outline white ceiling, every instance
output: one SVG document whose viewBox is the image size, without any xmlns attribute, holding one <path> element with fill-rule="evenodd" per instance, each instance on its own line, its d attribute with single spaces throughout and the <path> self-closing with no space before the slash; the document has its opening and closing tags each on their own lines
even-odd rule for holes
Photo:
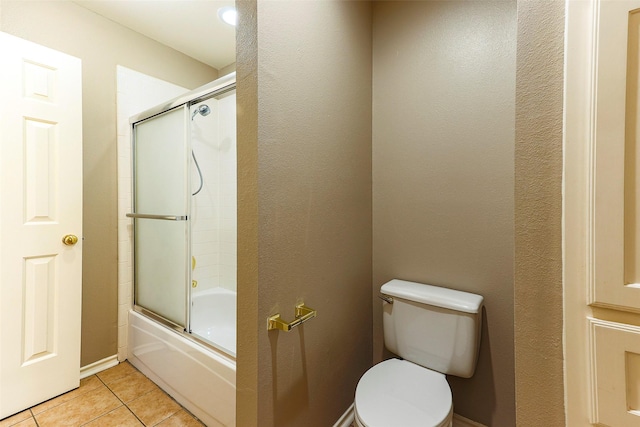
<svg viewBox="0 0 640 427">
<path fill-rule="evenodd" d="M 77 4 L 159 42 L 173 48 L 215 68 L 220 69 L 235 62 L 235 28 L 221 21 L 218 17 L 218 9 L 227 6 L 234 6 L 235 1 L 219 0 L 75 0 Z"/>
</svg>

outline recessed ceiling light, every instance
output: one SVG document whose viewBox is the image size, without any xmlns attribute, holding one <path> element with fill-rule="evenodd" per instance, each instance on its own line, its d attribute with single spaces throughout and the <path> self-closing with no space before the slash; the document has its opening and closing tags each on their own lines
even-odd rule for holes
<svg viewBox="0 0 640 427">
<path fill-rule="evenodd" d="M 226 23 L 233 26 L 237 26 L 237 12 L 234 7 L 228 6 L 230 7 L 223 7 L 218 10 L 218 15 L 221 20 Z"/>
</svg>

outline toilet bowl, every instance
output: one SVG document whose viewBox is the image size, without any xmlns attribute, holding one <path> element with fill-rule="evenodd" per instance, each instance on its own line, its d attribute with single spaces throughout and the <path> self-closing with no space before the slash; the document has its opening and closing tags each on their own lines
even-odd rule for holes
<svg viewBox="0 0 640 427">
<path fill-rule="evenodd" d="M 359 427 L 451 427 L 453 416 L 452 394 L 445 375 L 452 375 L 469 379 L 475 371 L 479 346 L 483 303 L 483 296 L 440 287 L 395 279 L 381 286 L 384 342 L 387 349 L 402 358 L 386 360 L 370 368 L 361 378 L 356 388 L 354 405 L 355 423 Z"/>
<path fill-rule="evenodd" d="M 356 427 L 451 427 L 453 412 L 451 391 L 444 375 L 404 360 L 390 359 L 376 365 L 368 370 L 361 378 L 357 386 L 354 405 Z"/>
</svg>

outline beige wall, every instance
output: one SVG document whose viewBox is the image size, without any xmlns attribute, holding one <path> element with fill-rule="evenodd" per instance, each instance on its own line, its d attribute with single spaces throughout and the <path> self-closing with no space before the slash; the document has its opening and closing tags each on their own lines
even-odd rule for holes
<svg viewBox="0 0 640 427">
<path fill-rule="evenodd" d="M 563 375 L 562 234 L 562 186 L 564 21 L 564 2 L 518 0 L 518 47 L 516 85 L 515 215 L 515 366 L 517 417 L 517 426 L 561 426 L 565 424 Z"/>
<path fill-rule="evenodd" d="M 259 359 L 258 336 L 265 333 L 265 319 L 259 319 L 258 312 L 258 144 L 258 88 L 257 1 L 245 1 L 237 1 L 239 20 L 238 26 L 242 31 L 236 31 L 237 71 L 237 133 L 238 185 L 238 263 L 237 290 L 237 322 L 236 423 L 237 427 L 248 426 L 258 426 L 258 365 Z"/>
<path fill-rule="evenodd" d="M 425 281 L 480 292 L 488 299 L 480 360 L 476 379 L 453 381 L 456 411 L 492 426 L 564 426 L 562 358 L 561 203 L 562 149 L 562 82 L 564 2 L 519 0 L 517 11 L 517 53 L 514 60 L 514 3 L 466 5 L 473 16 L 455 8 L 461 5 L 376 4 L 374 8 L 374 189 L 374 294 L 382 282 L 394 277 Z M 239 291 L 256 299 L 240 300 L 240 347 L 238 363 L 238 426 L 262 425 L 262 415 L 267 415 L 265 425 L 273 425 L 273 410 L 290 419 L 313 414 L 306 405 L 285 408 L 273 403 L 269 374 L 273 374 L 273 354 L 289 350 L 292 358 L 302 358 L 303 341 L 292 346 L 265 346 L 264 320 L 276 298 L 267 293 L 280 293 L 280 283 L 258 284 L 257 256 L 264 258 L 262 239 L 267 220 L 258 220 L 261 174 L 252 169 L 267 164 L 258 157 L 258 117 L 264 114 L 291 115 L 306 124 L 311 120 L 298 100 L 278 106 L 261 98 L 259 107 L 253 94 L 258 94 L 264 78 L 271 87 L 276 79 L 288 91 L 288 72 L 278 75 L 269 67 L 258 66 L 258 52 L 276 50 L 280 56 L 293 55 L 296 45 L 259 32 L 256 2 L 240 2 L 246 13 L 239 37 L 239 111 L 245 115 L 247 127 L 239 127 L 248 170 L 241 176 L 246 232 L 239 256 L 244 261 L 239 274 L 243 277 Z M 406 96 L 391 107 L 381 101 L 380 72 L 387 67 L 393 70 L 395 60 L 378 67 L 382 47 L 411 31 L 426 37 L 409 39 L 394 52 L 408 69 L 396 69 L 396 75 L 385 77 Z M 475 75 L 485 90 L 478 93 L 478 87 L 462 87 L 473 97 L 467 100 L 448 79 L 441 79 L 442 87 L 422 79 L 423 72 L 432 77 Z M 383 194 L 393 201 L 393 189 L 414 209 L 404 208 L 399 212 L 405 222 L 394 222 L 390 210 L 379 204 Z M 382 126 L 387 120 L 378 109 L 386 106 L 388 113 L 410 128 L 389 124 L 401 134 L 389 138 L 394 144 L 380 145 Z M 435 146 L 406 143 L 424 136 L 441 138 L 452 131 L 458 145 Z M 374 360 L 383 357 L 378 302 L 374 302 Z M 277 366 L 279 375 L 289 375 L 290 381 L 300 378 L 299 366 L 287 359 Z M 479 34 L 488 36 L 462 57 L 444 38 L 450 36 L 461 49 Z M 447 6 L 443 13 L 460 13 L 436 23 L 421 8 Z M 415 96 L 431 97 L 440 93 L 443 110 L 425 104 Z M 478 31 L 466 38 L 460 36 L 464 26 L 452 24 L 459 19 Z M 428 209 L 425 193 L 446 210 L 443 214 Z M 271 164 L 295 158 L 282 151 L 275 152 Z M 260 139 L 262 156 L 278 143 Z M 457 118 L 478 125 L 475 129 L 454 126 Z M 316 31 L 314 26 L 301 28 L 295 36 L 309 38 L 305 30 Z M 380 165 L 391 167 L 400 177 L 395 179 Z M 400 16 L 405 6 L 413 9 L 413 16 Z M 291 247 L 295 236 L 286 234 L 285 247 Z M 304 380 L 290 389 L 304 392 Z M 473 129 L 496 132 L 495 139 Z M 327 375 L 342 375 L 343 370 L 327 370 Z M 316 405 L 333 398 L 331 390 Z M 424 44 L 434 50 L 420 56 Z M 398 98 L 393 90 L 386 94 L 391 101 Z M 426 130 L 418 125 L 422 120 L 432 125 Z M 335 309 L 331 313 L 348 314 L 348 309 Z M 303 198 L 291 202 L 298 211 Z M 397 230 L 379 226 L 386 220 Z M 328 69 L 342 71 L 345 67 L 338 64 Z M 402 242 L 395 237 L 396 232 L 404 232 Z M 286 130 L 290 124 L 284 117 L 281 124 Z M 383 31 L 391 40 L 379 40 Z M 425 217 L 443 227 L 436 229 Z M 398 35 L 386 33 L 396 26 Z M 280 182 L 287 191 L 293 185 Z M 456 66 L 444 71 L 447 62 Z M 421 21 L 430 25 L 407 25 Z M 433 190 L 433 181 L 443 189 Z M 295 285 L 285 284 L 285 293 Z M 442 36 L 441 47 L 434 43 Z M 425 86 L 408 84 L 422 81 Z M 470 143 L 479 139 L 484 145 Z M 479 121 L 483 117 L 491 126 Z"/>
<path fill-rule="evenodd" d="M 246 347 L 253 354 L 238 358 L 238 378 L 239 396 L 238 425 L 285 426 L 332 426 L 351 404 L 357 381 L 371 364 L 371 85 L 371 5 L 364 2 L 287 2 L 259 2 L 252 23 L 240 22 L 244 31 L 255 31 L 253 40 L 245 34 L 238 39 L 238 95 L 241 114 L 254 107 L 240 86 L 256 88 L 257 117 L 246 119 L 239 115 L 240 144 L 252 144 L 252 148 L 244 147 L 238 151 L 240 164 L 256 162 L 257 177 L 240 177 L 240 209 L 249 208 L 257 218 L 256 236 L 240 236 L 239 317 L 252 316 L 253 303 L 243 301 L 243 292 L 257 292 L 257 318 L 246 336 L 242 324 L 239 331 L 239 353 Z M 318 317 L 288 333 L 266 330 L 266 317 L 279 312 L 287 320 L 292 320 L 295 304 L 301 300 L 317 310 Z M 257 276 L 243 271 L 256 256 L 257 245 Z M 240 218 L 239 228 L 256 226 L 250 217 Z M 248 64 L 242 64 L 251 49 L 258 55 Z M 252 352 L 250 339 L 257 339 L 257 354 Z M 255 204 L 243 199 L 251 193 L 256 197 Z M 239 4 L 250 13 L 253 5 Z M 257 129 L 257 134 L 251 134 L 246 127 Z M 250 281 L 257 278 L 257 290 Z"/>
<path fill-rule="evenodd" d="M 217 78 L 216 70 L 82 8 L 69 1 L 13 1 L 1 0 L 0 5 L 2 10 L 0 30 L 80 58 L 82 62 L 83 82 L 83 114 L 84 222 L 82 349 L 81 364 L 84 366 L 117 353 L 117 244 L 116 65 L 121 65 L 188 88 L 194 88 Z"/>
<path fill-rule="evenodd" d="M 376 2 L 374 7 L 373 42 L 374 79 L 373 106 L 373 294 L 377 294 L 381 285 L 392 278 L 428 283 L 484 295 L 485 301 L 481 347 L 476 373 L 472 379 L 449 377 L 454 399 L 454 412 L 486 425 L 505 426 L 515 425 L 513 339 L 513 181 L 516 23 L 516 2 Z M 390 356 L 383 351 L 381 303 L 376 298 L 373 302 L 374 340 L 374 362 Z"/>
</svg>

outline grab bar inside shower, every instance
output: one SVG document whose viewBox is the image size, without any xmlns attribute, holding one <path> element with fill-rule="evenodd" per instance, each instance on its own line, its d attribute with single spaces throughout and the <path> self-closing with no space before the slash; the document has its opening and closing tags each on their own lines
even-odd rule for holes
<svg viewBox="0 0 640 427">
<path fill-rule="evenodd" d="M 155 219 L 160 220 L 181 221 L 185 221 L 189 218 L 186 216 L 162 215 L 148 214 L 131 213 L 127 213 L 125 217 L 140 219 Z"/>
</svg>

